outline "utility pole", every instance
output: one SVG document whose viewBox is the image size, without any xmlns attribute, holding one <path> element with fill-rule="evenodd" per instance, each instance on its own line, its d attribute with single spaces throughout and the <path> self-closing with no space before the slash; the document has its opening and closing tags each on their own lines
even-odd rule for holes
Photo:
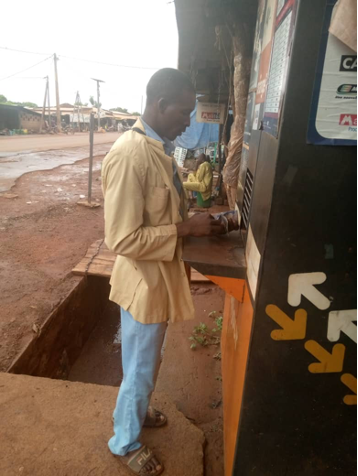
<svg viewBox="0 0 358 476">
<path fill-rule="evenodd" d="M 57 128 L 60 133 L 61 131 L 61 117 L 60 108 L 59 89 L 58 78 L 57 63 L 58 59 L 56 53 L 54 55 L 54 63 L 55 77 L 56 97 L 56 106 L 57 124 Z"/>
<path fill-rule="evenodd" d="M 50 99 L 50 87 L 49 78 L 48 81 L 48 89 L 47 93 L 48 93 L 47 97 L 48 101 L 48 125 L 49 131 L 51 128 L 51 116 Z"/>
<path fill-rule="evenodd" d="M 93 163 L 93 153 L 94 133 L 94 116 L 92 112 L 90 115 L 90 148 L 89 169 L 88 190 L 88 199 L 87 199 L 89 206 L 91 206 L 92 194 L 92 183 Z"/>
<path fill-rule="evenodd" d="M 143 94 L 141 97 L 141 116 L 143 113 Z"/>
<path fill-rule="evenodd" d="M 104 81 L 99 79 L 91 78 L 93 80 L 97 82 L 97 104 L 98 122 L 98 131 L 99 131 L 101 126 L 100 125 L 100 83 L 104 83 Z"/>
<path fill-rule="evenodd" d="M 90 124 L 89 122 L 90 129 L 90 133 L 89 137 L 90 143 L 90 151 L 89 164 L 88 187 L 87 201 L 82 201 L 76 202 L 80 205 L 90 208 L 95 208 L 100 206 L 100 204 L 95 202 L 92 203 L 92 185 L 93 163 L 93 155 L 94 133 L 94 114 L 95 113 L 91 112 L 90 117 Z"/>
<path fill-rule="evenodd" d="M 49 80 L 48 76 L 47 76 L 43 78 L 46 79 L 45 95 L 44 98 L 43 106 L 41 118 L 40 129 L 40 133 L 42 133 L 42 129 L 44 124 L 44 119 L 46 106 L 47 96 L 48 94 Z"/>
<path fill-rule="evenodd" d="M 79 93 L 79 91 L 77 91 L 76 97 L 74 105 L 73 116 L 75 115 L 76 107 L 77 109 L 77 115 L 78 131 L 81 132 L 80 117 L 80 108 L 82 108 L 82 105 Z M 73 118 L 74 120 L 74 117 Z"/>
<path fill-rule="evenodd" d="M 77 109 L 78 117 L 78 131 L 81 132 L 80 113 L 80 106 L 81 108 L 80 103 L 81 102 L 80 99 L 79 93 L 77 90 L 78 102 L 78 111 Z"/>
</svg>

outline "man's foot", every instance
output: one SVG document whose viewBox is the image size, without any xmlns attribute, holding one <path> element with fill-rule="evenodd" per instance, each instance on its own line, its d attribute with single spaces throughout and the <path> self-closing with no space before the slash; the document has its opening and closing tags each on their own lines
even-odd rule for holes
<svg viewBox="0 0 358 476">
<path fill-rule="evenodd" d="M 121 456 L 119 457 L 128 467 L 132 472 L 138 475 L 143 476 L 158 476 L 164 471 L 164 467 L 155 456 L 153 452 L 146 446 L 142 446 L 139 450 L 132 451 L 125 456 Z"/>
<path fill-rule="evenodd" d="M 146 427 L 160 427 L 164 426 L 167 422 L 167 418 L 166 417 L 163 413 L 155 409 L 149 405 L 145 421 L 143 426 Z"/>
<path fill-rule="evenodd" d="M 163 413 L 155 409 L 149 405 L 146 417 L 144 423 L 143 427 L 149 427 L 156 428 L 164 426 L 167 422 L 167 418 Z M 112 415 L 112 420 L 114 423 L 114 418 Z"/>
</svg>

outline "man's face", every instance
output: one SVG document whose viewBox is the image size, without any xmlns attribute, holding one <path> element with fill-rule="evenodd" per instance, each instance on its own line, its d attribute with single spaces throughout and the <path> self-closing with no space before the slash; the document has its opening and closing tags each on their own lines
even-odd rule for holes
<svg viewBox="0 0 358 476">
<path fill-rule="evenodd" d="M 195 170 L 197 170 L 201 164 L 205 162 L 206 159 L 205 154 L 200 154 L 197 158 L 195 162 L 196 165 Z"/>
<path fill-rule="evenodd" d="M 162 135 L 172 141 L 183 133 L 186 128 L 190 126 L 190 113 L 194 110 L 196 98 L 194 93 L 190 91 L 183 91 L 180 97 L 179 96 L 175 102 L 169 102 L 164 99 L 159 100 L 159 104 L 160 126 Z"/>
</svg>

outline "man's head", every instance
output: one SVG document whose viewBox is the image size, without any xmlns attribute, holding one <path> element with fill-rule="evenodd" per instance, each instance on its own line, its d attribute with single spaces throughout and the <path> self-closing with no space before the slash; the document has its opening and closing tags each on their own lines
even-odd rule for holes
<svg viewBox="0 0 358 476">
<path fill-rule="evenodd" d="M 197 170 L 201 164 L 203 164 L 206 160 L 206 155 L 203 153 L 202 153 L 196 158 L 195 165 L 195 170 Z"/>
<path fill-rule="evenodd" d="M 189 78 L 183 73 L 178 70 L 169 68 L 165 68 L 156 72 L 151 78 L 147 86 L 147 98 L 146 109 L 143 117 L 146 122 L 150 122 L 150 126 L 161 136 L 173 140 L 178 136 L 181 135 L 190 124 L 190 114 L 195 107 L 195 90 Z"/>
</svg>

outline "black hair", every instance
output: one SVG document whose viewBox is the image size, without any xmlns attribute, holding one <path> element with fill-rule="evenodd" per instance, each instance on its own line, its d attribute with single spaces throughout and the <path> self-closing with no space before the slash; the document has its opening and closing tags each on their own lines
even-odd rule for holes
<svg viewBox="0 0 358 476">
<path fill-rule="evenodd" d="M 195 93 L 195 89 L 191 81 L 187 75 L 177 69 L 167 68 L 163 68 L 158 71 L 152 76 L 147 85 L 146 94 L 147 92 L 147 103 L 151 103 L 160 98 L 164 98 L 171 102 L 175 101 L 184 91 L 189 91 Z"/>
</svg>

